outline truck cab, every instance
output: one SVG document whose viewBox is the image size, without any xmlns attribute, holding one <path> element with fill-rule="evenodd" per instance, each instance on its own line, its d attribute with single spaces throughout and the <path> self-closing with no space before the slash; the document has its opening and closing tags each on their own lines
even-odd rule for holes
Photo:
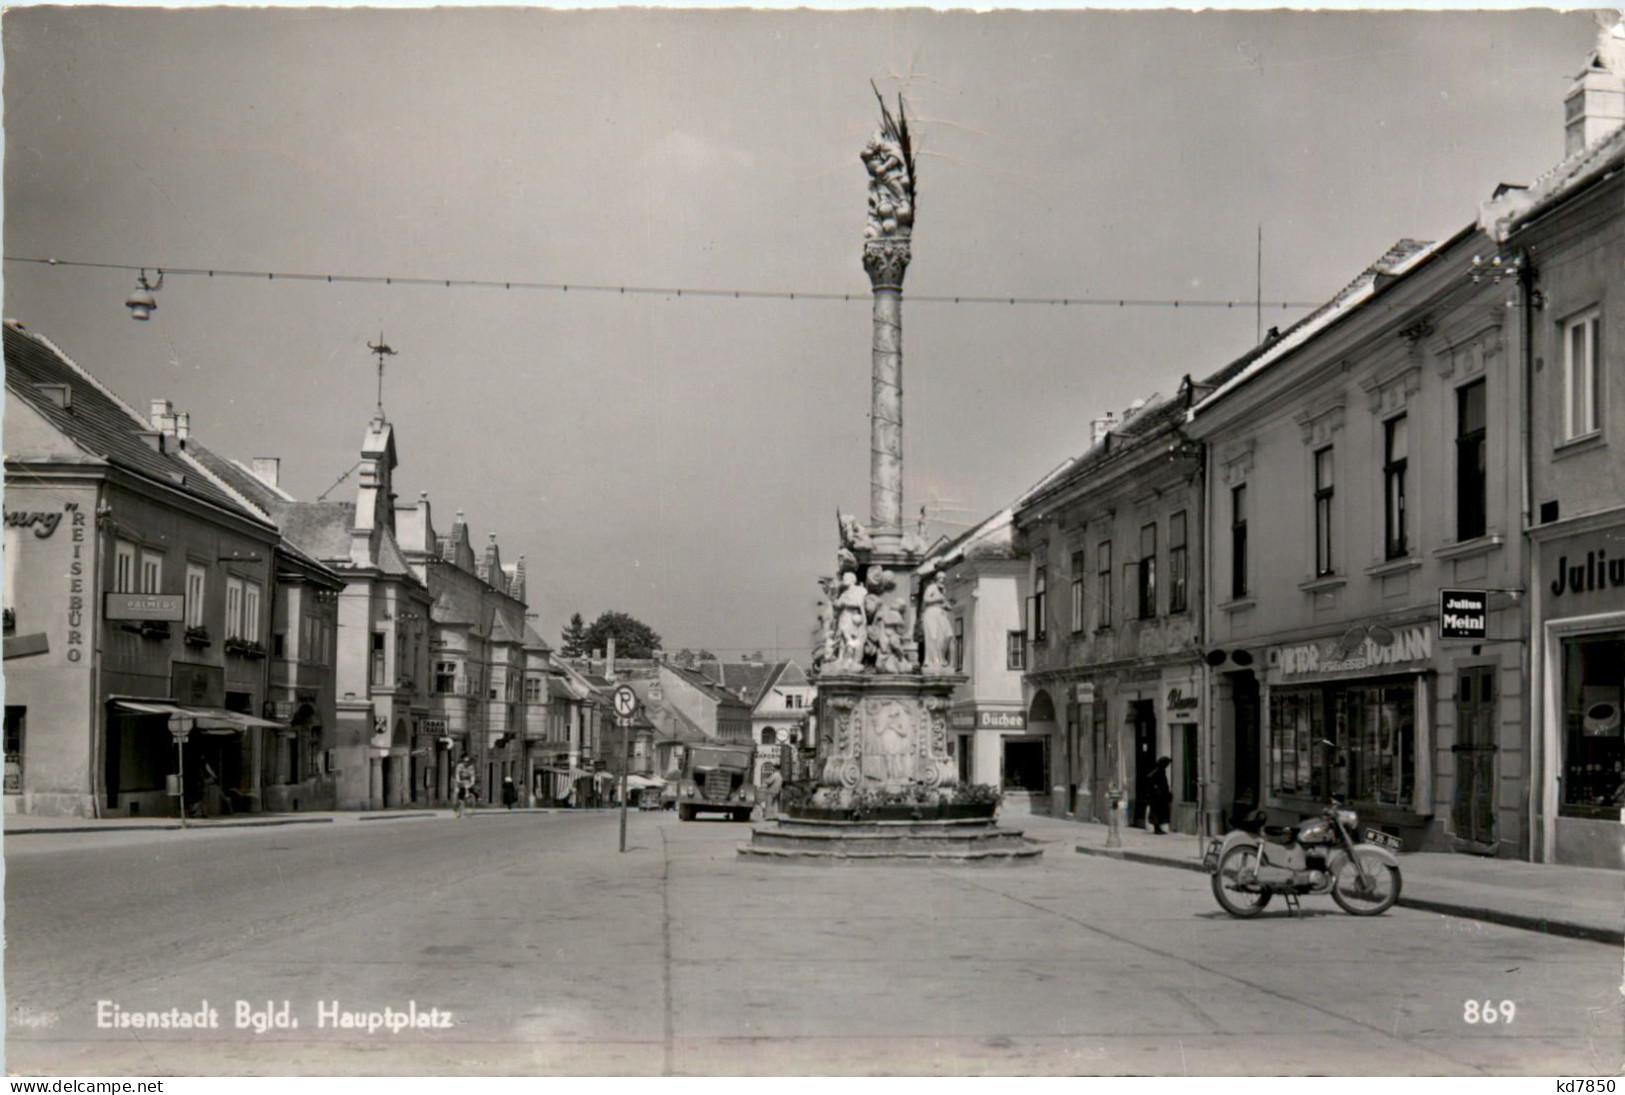
<svg viewBox="0 0 1625 1095">
<path fill-rule="evenodd" d="M 701 813 L 722 813 L 737 821 L 749 821 L 757 801 L 756 789 L 752 780 L 753 750 L 749 748 L 700 745 L 687 749 L 676 787 L 676 803 L 679 820 L 692 821 Z"/>
</svg>

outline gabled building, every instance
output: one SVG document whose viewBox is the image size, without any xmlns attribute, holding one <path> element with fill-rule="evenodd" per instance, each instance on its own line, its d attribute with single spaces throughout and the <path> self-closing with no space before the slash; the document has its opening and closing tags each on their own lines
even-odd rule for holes
<svg viewBox="0 0 1625 1095">
<path fill-rule="evenodd" d="M 5 811 L 84 816 L 175 816 L 179 801 L 213 810 L 260 808 L 268 731 L 288 728 L 262 716 L 271 697 L 272 596 L 281 545 L 277 529 L 208 473 L 185 448 L 190 424 L 181 415 L 165 430 L 150 422 L 41 336 L 11 321 L 4 324 L 5 380 Z M 186 732 L 179 747 L 171 730 Z"/>
<path fill-rule="evenodd" d="M 701 672 L 663 661 L 659 666 L 658 680 L 665 703 L 678 709 L 707 736 L 729 744 L 745 744 L 753 741 L 751 706 L 737 694 L 719 684 Z"/>
</svg>

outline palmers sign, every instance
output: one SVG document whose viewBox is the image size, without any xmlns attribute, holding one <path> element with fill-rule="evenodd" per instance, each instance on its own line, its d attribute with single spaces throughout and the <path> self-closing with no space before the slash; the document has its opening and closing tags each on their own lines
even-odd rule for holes
<svg viewBox="0 0 1625 1095">
<path fill-rule="evenodd" d="M 1380 672 L 1430 661 L 1433 655 L 1433 632 L 1427 624 L 1395 629 L 1391 642 L 1383 644 L 1368 636 L 1350 650 L 1342 649 L 1342 640 L 1333 639 L 1320 642 L 1280 647 L 1278 653 L 1279 672 L 1283 678 L 1299 678 L 1312 675 L 1343 674 L 1361 672 Z"/>
</svg>

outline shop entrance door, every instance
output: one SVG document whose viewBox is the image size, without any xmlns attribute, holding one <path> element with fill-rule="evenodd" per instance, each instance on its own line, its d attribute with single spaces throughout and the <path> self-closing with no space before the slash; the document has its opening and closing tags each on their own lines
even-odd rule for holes
<svg viewBox="0 0 1625 1095">
<path fill-rule="evenodd" d="M 1260 708 L 1258 682 L 1253 673 L 1230 674 L 1234 720 L 1234 749 L 1232 821 L 1243 819 L 1257 809 L 1260 803 Z"/>
<path fill-rule="evenodd" d="M 1048 739 L 1044 737 L 1010 737 L 1003 739 L 1003 785 L 1006 790 L 1045 793 L 1048 785 L 1046 769 Z"/>
<path fill-rule="evenodd" d="M 1459 839 L 1476 844 L 1493 846 L 1497 840 L 1494 808 L 1496 703 L 1495 666 L 1479 666 L 1462 670 L 1458 673 L 1456 708 L 1457 741 L 1453 747 L 1457 771 L 1453 804 L 1454 833 Z"/>
<path fill-rule="evenodd" d="M 1134 795 L 1131 805 L 1132 826 L 1139 828 L 1144 826 L 1149 799 L 1148 781 L 1154 769 L 1156 760 L 1156 720 L 1153 700 L 1137 700 L 1132 702 L 1134 749 Z"/>
</svg>

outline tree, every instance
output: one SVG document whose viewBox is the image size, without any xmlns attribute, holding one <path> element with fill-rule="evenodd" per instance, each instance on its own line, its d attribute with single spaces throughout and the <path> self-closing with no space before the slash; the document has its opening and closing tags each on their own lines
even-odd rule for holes
<svg viewBox="0 0 1625 1095">
<path fill-rule="evenodd" d="M 606 651 L 608 639 L 614 638 L 617 656 L 642 659 L 652 657 L 654 651 L 661 648 L 661 637 L 647 625 L 627 614 L 615 611 L 605 611 L 589 626 L 581 637 L 582 652 Z"/>
<path fill-rule="evenodd" d="M 568 624 L 561 634 L 561 657 L 580 657 L 590 648 L 586 645 L 586 628 L 580 612 L 572 615 Z"/>
</svg>

